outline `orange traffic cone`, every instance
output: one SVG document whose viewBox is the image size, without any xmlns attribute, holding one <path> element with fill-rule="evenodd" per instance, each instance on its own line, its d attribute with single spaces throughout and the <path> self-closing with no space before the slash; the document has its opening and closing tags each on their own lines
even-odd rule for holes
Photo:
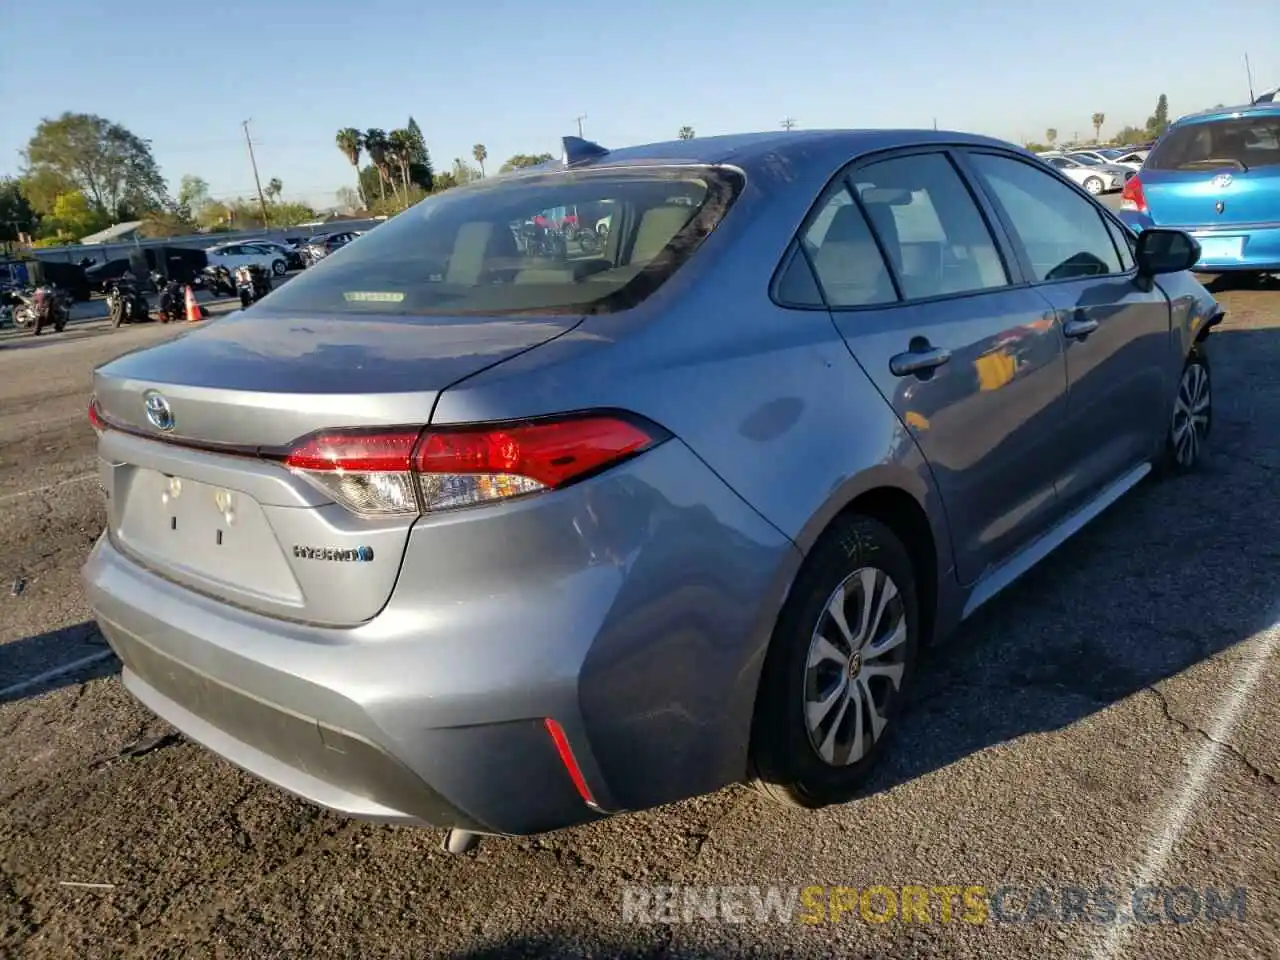
<svg viewBox="0 0 1280 960">
<path fill-rule="evenodd" d="M 205 318 L 204 310 L 197 303 L 193 289 L 190 285 L 186 285 L 185 290 L 185 304 L 186 320 L 189 322 L 197 322 Z"/>
</svg>

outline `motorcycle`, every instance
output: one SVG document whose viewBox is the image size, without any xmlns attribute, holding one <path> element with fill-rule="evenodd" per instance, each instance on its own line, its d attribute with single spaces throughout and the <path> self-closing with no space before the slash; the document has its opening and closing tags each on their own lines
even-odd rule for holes
<svg viewBox="0 0 1280 960">
<path fill-rule="evenodd" d="M 110 283 L 106 300 L 113 328 L 118 327 L 125 323 L 133 323 L 148 319 L 150 307 L 146 298 L 131 281 L 122 278 Z"/>
<path fill-rule="evenodd" d="M 268 294 L 272 288 L 271 275 L 263 268 L 255 264 L 238 267 L 235 274 L 237 286 L 237 292 L 243 309 L 247 309 L 251 304 L 260 300 Z"/>
<path fill-rule="evenodd" d="M 185 289 L 184 285 L 175 280 L 165 281 L 158 271 L 151 274 L 152 281 L 159 290 L 158 312 L 161 323 L 180 322 L 185 319 Z"/>
<path fill-rule="evenodd" d="M 39 336 L 46 325 L 53 325 L 55 332 L 62 332 L 69 318 L 69 307 L 64 293 L 54 285 L 48 284 L 36 287 L 29 301 L 29 310 L 33 327 L 33 335 Z M 15 323 L 17 318 L 15 312 Z"/>
<path fill-rule="evenodd" d="M 224 292 L 228 296 L 235 296 L 237 292 L 237 287 L 230 270 L 226 267 L 221 265 L 212 265 L 204 268 L 201 277 L 203 285 L 212 295 L 216 296 Z"/>
</svg>

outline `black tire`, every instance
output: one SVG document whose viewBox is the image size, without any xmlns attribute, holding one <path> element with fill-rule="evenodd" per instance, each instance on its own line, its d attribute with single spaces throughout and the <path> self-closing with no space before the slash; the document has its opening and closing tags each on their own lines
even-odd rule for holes
<svg viewBox="0 0 1280 960">
<path fill-rule="evenodd" d="M 809 809 L 853 800 L 892 738 L 917 655 L 920 621 L 914 571 L 907 549 L 885 524 L 867 517 L 852 515 L 838 520 L 822 537 L 803 565 L 777 623 L 762 672 L 751 736 L 752 784 L 772 799 Z M 905 622 L 905 638 L 895 646 L 871 645 L 865 649 L 888 649 L 901 664 L 900 681 L 895 689 L 890 678 L 872 675 L 861 666 L 828 674 L 827 679 L 842 678 L 846 687 L 860 679 L 862 691 L 868 691 L 873 680 L 884 681 L 875 688 L 891 694 L 882 702 L 883 732 L 850 764 L 829 763 L 816 748 L 805 718 L 809 693 L 817 692 L 821 671 L 808 665 L 810 650 L 834 592 L 860 570 L 876 571 L 897 586 L 897 597 L 886 606 L 884 623 Z M 856 721 L 855 714 L 846 709 L 827 726 L 841 728 Z M 863 729 L 871 725 L 870 713 L 862 712 Z M 855 586 L 853 599 L 864 602 L 861 589 Z"/>
<path fill-rule="evenodd" d="M 1213 416 L 1211 367 L 1203 344 L 1196 344 L 1192 349 L 1180 374 L 1170 415 L 1170 419 L 1156 471 L 1163 476 L 1176 476 L 1193 472 L 1202 465 L 1211 431 Z M 1204 406 L 1200 406 L 1197 392 L 1203 389 Z M 1188 440 L 1188 433 L 1195 435 Z M 1181 430 L 1185 423 L 1186 431 Z"/>
<path fill-rule="evenodd" d="M 272 271 L 277 277 L 284 276 L 288 271 L 287 263 L 283 260 L 278 259 L 273 261 L 272 266 Z"/>
</svg>

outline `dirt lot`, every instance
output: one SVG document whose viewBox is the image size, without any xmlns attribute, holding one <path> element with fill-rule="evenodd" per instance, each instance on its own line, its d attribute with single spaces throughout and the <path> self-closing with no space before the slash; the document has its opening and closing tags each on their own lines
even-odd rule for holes
<svg viewBox="0 0 1280 960">
<path fill-rule="evenodd" d="M 545 838 L 486 841 L 475 855 L 454 858 L 439 852 L 439 834 L 350 823 L 258 783 L 171 731 L 133 702 L 118 680 L 116 662 L 90 623 L 77 572 L 103 521 L 85 405 L 93 365 L 174 334 L 158 325 L 111 331 L 101 322 L 80 322 L 58 337 L 0 336 L 0 952 L 0 956 L 85 957 L 769 956 L 1008 957 L 1275 958 L 1280 950 L 1280 521 L 1280 288 L 1221 292 L 1230 320 L 1212 339 L 1216 391 L 1215 456 L 1201 476 L 1144 485 L 967 626 L 926 663 L 895 758 L 867 799 L 816 815 L 781 809 L 742 789 Z M 884 898 L 852 908 L 837 922 L 628 922 L 622 913 L 626 888 L 668 884 L 707 886 L 981 887 L 1003 904 L 976 924 L 932 909 L 929 920 L 885 917 Z M 1142 883 L 1192 889 L 1144 893 L 1147 913 L 1126 924 L 1061 918 L 1071 888 L 1114 887 L 1123 906 Z M 1245 893 L 1229 919 L 1207 917 L 1209 888 Z M 39 683 L 30 679 L 72 662 L 81 666 Z"/>
</svg>

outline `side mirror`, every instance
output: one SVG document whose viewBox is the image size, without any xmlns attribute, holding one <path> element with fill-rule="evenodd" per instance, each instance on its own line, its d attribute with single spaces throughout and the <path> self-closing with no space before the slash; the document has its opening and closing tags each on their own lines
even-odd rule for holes
<svg viewBox="0 0 1280 960">
<path fill-rule="evenodd" d="M 1189 270 L 1199 261 L 1201 250 L 1199 243 L 1184 231 L 1153 227 L 1143 230 L 1138 236 L 1135 258 L 1140 276 L 1152 277 Z"/>
</svg>

